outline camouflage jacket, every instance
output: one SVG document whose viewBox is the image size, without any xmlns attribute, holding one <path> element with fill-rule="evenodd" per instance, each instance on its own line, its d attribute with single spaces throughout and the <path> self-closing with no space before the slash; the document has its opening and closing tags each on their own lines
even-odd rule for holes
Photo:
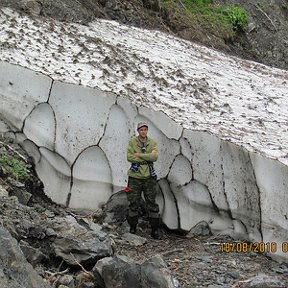
<svg viewBox="0 0 288 288">
<path fill-rule="evenodd" d="M 158 157 L 158 152 L 157 143 L 152 138 L 148 137 L 146 142 L 144 146 L 143 145 L 138 138 L 139 137 L 134 137 L 130 139 L 127 150 L 127 160 L 132 163 L 138 164 L 139 169 L 138 169 L 137 173 L 134 169 L 134 171 L 130 168 L 128 171 L 128 176 L 139 179 L 146 179 L 150 177 L 151 177 L 149 166 L 147 162 L 152 162 L 152 163 L 156 161 Z M 140 154 L 138 158 L 133 155 L 138 152 Z"/>
</svg>

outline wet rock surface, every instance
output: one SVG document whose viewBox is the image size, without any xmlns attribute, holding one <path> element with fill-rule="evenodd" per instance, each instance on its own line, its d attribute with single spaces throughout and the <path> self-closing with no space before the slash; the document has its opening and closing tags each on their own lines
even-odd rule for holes
<svg viewBox="0 0 288 288">
<path fill-rule="evenodd" d="M 163 238 L 159 240 L 151 239 L 149 223 L 145 213 L 145 206 L 138 226 L 137 235 L 130 234 L 128 225 L 125 220 L 126 208 L 125 198 L 121 192 L 104 206 L 101 210 L 93 211 L 73 210 L 54 204 L 45 197 L 40 184 L 31 167 L 31 176 L 29 184 L 21 188 L 22 193 L 30 193 L 31 197 L 27 203 L 21 204 L 17 196 L 9 195 L 14 191 L 16 182 L 10 179 L 5 173 L 1 173 L 0 229 L 1 253 L 0 287 L 59 287 L 63 288 L 92 287 L 207 287 L 287 287 L 288 263 L 279 263 L 260 253 L 226 252 L 223 243 L 235 243 L 238 239 L 232 239 L 224 235 L 211 235 L 204 229 L 196 229 L 187 235 L 182 235 L 169 230 L 163 227 Z M 10 144 L 14 151 L 25 157 L 25 153 L 16 145 Z"/>
</svg>

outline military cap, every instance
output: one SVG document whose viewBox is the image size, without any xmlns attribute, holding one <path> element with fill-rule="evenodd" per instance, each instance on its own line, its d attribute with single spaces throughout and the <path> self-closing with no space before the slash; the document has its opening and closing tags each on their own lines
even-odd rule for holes
<svg viewBox="0 0 288 288">
<path fill-rule="evenodd" d="M 143 127 L 147 127 L 148 129 L 148 126 L 146 122 L 139 122 L 137 125 L 137 130 L 138 130 Z"/>
</svg>

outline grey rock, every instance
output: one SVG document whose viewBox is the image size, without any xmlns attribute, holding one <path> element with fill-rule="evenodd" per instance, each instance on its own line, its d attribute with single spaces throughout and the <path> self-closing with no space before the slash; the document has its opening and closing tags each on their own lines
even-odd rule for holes
<svg viewBox="0 0 288 288">
<path fill-rule="evenodd" d="M 45 16 L 52 17 L 55 19 L 62 21 L 70 21 L 77 22 L 85 24 L 85 23 L 94 19 L 105 15 L 105 13 L 100 9 L 100 5 L 95 1 L 90 0 L 80 1 L 62 0 L 64 1 L 44 0 L 42 6 L 41 13 Z"/>
<path fill-rule="evenodd" d="M 33 15 L 40 15 L 42 7 L 42 1 L 32 0 L 23 0 L 19 2 L 23 10 Z"/>
<path fill-rule="evenodd" d="M 13 189 L 9 194 L 12 196 L 16 196 L 18 198 L 19 202 L 20 203 L 24 205 L 27 205 L 32 196 L 32 194 L 23 189 L 17 188 Z"/>
<path fill-rule="evenodd" d="M 32 264 L 34 267 L 36 264 L 40 264 L 43 261 L 48 260 L 47 256 L 42 253 L 41 250 L 31 247 L 29 244 L 23 241 L 20 242 L 20 247 L 26 258 L 28 262 Z"/>
<path fill-rule="evenodd" d="M 107 203 L 105 211 L 106 212 L 106 216 L 104 221 L 108 223 L 122 223 L 126 220 L 126 216 L 128 207 L 128 203 L 126 194 L 124 191 L 120 191 L 112 195 Z"/>
<path fill-rule="evenodd" d="M 77 262 L 81 264 L 95 264 L 98 259 L 112 255 L 113 252 L 111 246 L 111 242 L 109 238 L 103 241 L 100 241 L 95 234 L 91 232 L 87 232 L 87 234 L 81 239 L 73 237 L 74 236 L 68 237 L 58 238 L 54 240 L 53 246 L 55 250 L 55 254 L 63 259 L 63 260 L 72 265 L 77 265 Z"/>
<path fill-rule="evenodd" d="M 89 228 L 94 231 L 98 233 L 102 230 L 102 226 L 96 223 L 95 223 L 91 220 L 86 218 L 82 218 L 81 220 L 86 226 L 87 224 Z"/>
<path fill-rule="evenodd" d="M 163 258 L 158 255 L 157 255 L 153 257 L 144 262 L 141 266 L 141 283 L 143 288 L 151 288 L 149 287 L 158 288 L 174 288 L 174 282 L 169 270 Z"/>
<path fill-rule="evenodd" d="M 262 274 L 261 274 L 248 279 L 247 279 L 244 281 L 242 281 L 239 287 L 244 288 L 283 288 L 287 286 L 278 279 L 277 278 Z"/>
<path fill-rule="evenodd" d="M 81 286 L 81 288 L 95 288 L 95 286 L 93 282 L 84 282 Z"/>
<path fill-rule="evenodd" d="M 217 277 L 217 283 L 221 285 L 222 284 L 226 283 L 226 280 L 224 276 L 221 276 Z"/>
<path fill-rule="evenodd" d="M 46 230 L 46 234 L 48 237 L 57 236 L 57 233 L 51 228 L 47 228 Z"/>
<path fill-rule="evenodd" d="M 147 239 L 143 237 L 141 237 L 137 235 L 129 233 L 124 233 L 126 234 L 123 234 L 122 238 L 128 242 L 133 246 L 141 246 L 145 244 L 146 242 L 147 244 Z"/>
<path fill-rule="evenodd" d="M 63 260 L 72 265 L 76 265 L 78 262 L 82 264 L 95 264 L 98 259 L 112 255 L 113 251 L 112 250 L 111 241 L 108 235 L 101 231 L 98 233 L 94 231 L 90 231 L 85 228 L 77 223 L 76 219 L 71 216 L 68 216 L 64 218 L 55 218 L 54 229 L 57 233 L 57 237 L 54 241 L 53 245 L 56 255 L 62 258 Z"/>
<path fill-rule="evenodd" d="M 228 272 L 228 275 L 232 277 L 234 279 L 239 279 L 241 276 L 239 272 L 237 271 L 231 271 L 233 272 Z"/>
<path fill-rule="evenodd" d="M 72 275 L 64 275 L 60 277 L 58 281 L 59 284 L 64 285 L 69 288 L 74 288 L 76 287 L 75 282 L 75 281 Z"/>
<path fill-rule="evenodd" d="M 212 234 L 208 224 L 204 221 L 202 221 L 197 224 L 197 225 L 192 228 L 186 236 L 188 238 L 192 238 L 192 237 L 201 235 L 203 236 L 207 236 Z"/>
<path fill-rule="evenodd" d="M 31 264 L 27 262 L 27 261 L 17 242 L 6 229 L 0 227 L 0 268 L 0 288 L 37 288 L 41 287 L 46 288 L 52 287 L 42 279 L 33 268 Z"/>
<path fill-rule="evenodd" d="M 96 266 L 93 269 L 93 274 L 97 280 L 97 284 L 101 287 L 112 288 L 119 288 L 132 287 L 136 288 L 141 287 L 140 276 L 140 265 L 126 262 L 118 256 L 114 256 L 109 258 L 103 259 L 97 262 Z"/>
<path fill-rule="evenodd" d="M 8 192 L 4 187 L 0 185 L 0 197 L 8 197 L 9 193 Z"/>
<path fill-rule="evenodd" d="M 201 259 L 202 261 L 208 263 L 212 263 L 213 261 L 213 257 L 209 256 L 202 256 Z"/>
<path fill-rule="evenodd" d="M 142 264 L 137 264 L 125 261 L 125 258 L 116 256 L 99 260 L 93 269 L 93 273 L 96 280 L 97 278 L 97 283 L 100 287 L 113 288 L 121 287 L 122 288 L 127 288 L 131 287 L 136 288 L 175 288 L 175 283 L 165 262 L 160 256 L 156 256 L 149 259 Z"/>
</svg>

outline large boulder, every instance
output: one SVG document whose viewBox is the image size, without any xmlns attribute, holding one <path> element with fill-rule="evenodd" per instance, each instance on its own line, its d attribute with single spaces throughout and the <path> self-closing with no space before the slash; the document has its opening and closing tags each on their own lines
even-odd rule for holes
<svg viewBox="0 0 288 288">
<path fill-rule="evenodd" d="M 53 246 L 55 250 L 55 254 L 71 265 L 85 264 L 94 265 L 100 258 L 107 257 L 113 254 L 110 237 L 106 233 L 99 231 L 92 231 L 87 229 L 83 226 L 78 224 L 75 218 L 71 216 L 68 216 L 65 218 L 60 217 L 55 219 L 54 225 L 54 231 L 57 233 L 57 237 L 54 241 Z"/>
<path fill-rule="evenodd" d="M 173 280 L 165 261 L 158 255 L 147 260 L 141 264 L 136 264 L 130 261 L 126 257 L 120 256 L 109 257 L 99 260 L 93 269 L 93 273 L 95 277 L 97 284 L 102 287 L 111 288 L 151 288 L 149 287 L 158 288 L 175 288 Z"/>
</svg>

